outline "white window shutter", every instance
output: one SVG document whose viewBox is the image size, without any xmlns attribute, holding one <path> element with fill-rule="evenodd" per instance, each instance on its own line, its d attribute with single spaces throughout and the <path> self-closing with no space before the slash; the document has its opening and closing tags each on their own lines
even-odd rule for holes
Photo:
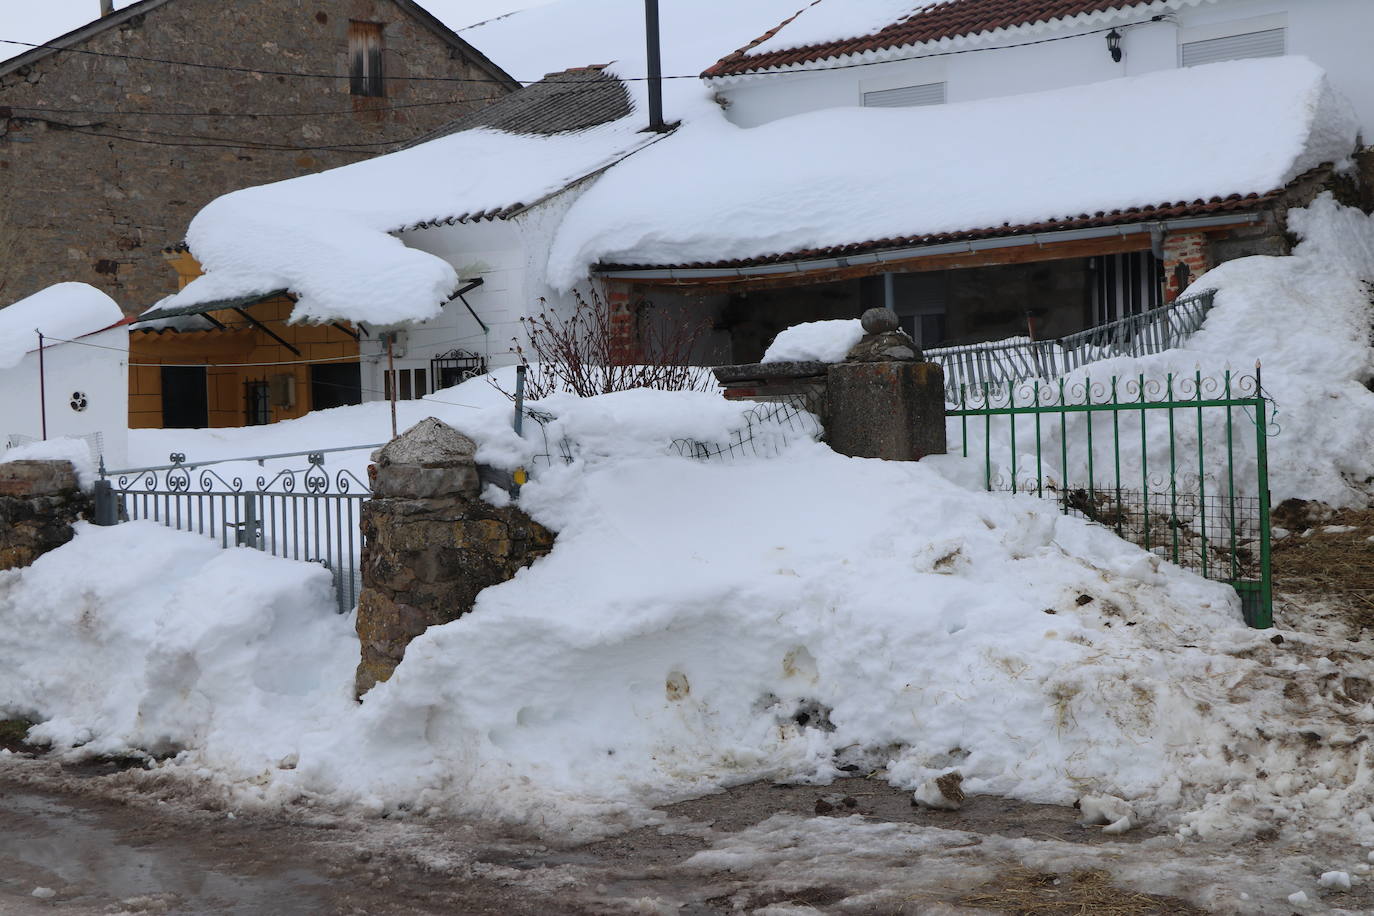
<svg viewBox="0 0 1374 916">
<path fill-rule="evenodd" d="M 863 106 L 868 107 L 906 107 L 945 104 L 946 98 L 946 84 L 942 82 L 867 92 L 863 93 Z"/>
<path fill-rule="evenodd" d="M 1229 60 L 1282 56 L 1286 53 L 1286 29 L 1280 28 L 1208 40 L 1183 43 L 1181 47 L 1181 65 L 1187 67 Z"/>
</svg>

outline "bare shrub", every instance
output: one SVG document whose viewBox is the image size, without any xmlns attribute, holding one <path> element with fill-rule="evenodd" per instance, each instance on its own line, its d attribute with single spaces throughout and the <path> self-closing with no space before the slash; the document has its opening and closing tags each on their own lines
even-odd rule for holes
<svg viewBox="0 0 1374 916">
<path fill-rule="evenodd" d="M 690 357 L 708 325 L 704 320 L 690 321 L 684 316 L 661 314 L 645 325 L 639 339 L 639 357 L 634 364 L 618 366 L 614 325 L 610 307 L 593 288 L 589 298 L 574 290 L 575 308 L 566 315 L 543 307 L 538 315 L 521 319 L 529 341 L 528 351 L 517 340 L 512 350 L 527 369 L 525 397 L 534 401 L 562 391 L 585 397 L 638 388 L 677 391 L 711 391 L 717 387 L 714 378 L 700 367 L 690 365 Z M 509 398 L 514 396 L 498 386 Z"/>
</svg>

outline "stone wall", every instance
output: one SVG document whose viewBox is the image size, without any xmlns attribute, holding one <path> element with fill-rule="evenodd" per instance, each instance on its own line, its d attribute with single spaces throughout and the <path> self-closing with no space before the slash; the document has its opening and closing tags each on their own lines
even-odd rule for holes
<svg viewBox="0 0 1374 916">
<path fill-rule="evenodd" d="M 73 537 L 73 522 L 90 517 L 92 508 L 89 497 L 80 489 L 74 468 L 69 461 L 14 461 L 0 464 L 0 570 L 27 567 L 44 554 L 70 541 Z"/>
<path fill-rule="evenodd" d="M 473 443 L 436 419 L 428 419 L 405 433 L 377 454 L 373 498 L 364 504 L 360 526 L 367 541 L 362 557 L 363 583 L 356 624 L 362 650 L 355 685 L 359 697 L 379 681 L 386 681 L 403 658 L 408 643 L 431 626 L 452 622 L 471 610 L 481 590 L 506 581 L 552 548 L 554 535 L 514 505 L 498 506 L 483 500 Z"/>
<path fill-rule="evenodd" d="M 79 45 L 84 53 L 57 53 L 0 78 L 0 306 L 59 281 L 83 281 L 106 291 L 130 314 L 141 311 L 176 289 L 176 276 L 162 260 L 161 249 L 182 242 L 190 219 L 212 199 L 233 190 L 340 166 L 387 151 L 512 91 L 514 85 L 474 49 L 452 44 L 392 0 L 170 0 L 103 31 Z M 348 75 L 348 31 L 350 20 L 383 23 L 384 75 L 388 98 L 351 96 Z M 129 55 L 255 70 L 326 75 L 307 78 L 266 73 L 186 67 L 128 59 Z M 423 81 L 423 77 L 463 78 L 475 82 Z M 143 112 L 187 112 L 181 116 Z"/>
</svg>

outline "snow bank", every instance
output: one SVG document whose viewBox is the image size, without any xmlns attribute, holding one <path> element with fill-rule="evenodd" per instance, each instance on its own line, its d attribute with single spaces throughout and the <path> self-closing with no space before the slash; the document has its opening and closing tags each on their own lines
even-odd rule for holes
<svg viewBox="0 0 1374 916">
<path fill-rule="evenodd" d="M 108 328 L 122 320 L 124 316 L 116 302 L 103 292 L 87 284 L 76 282 L 66 282 L 53 285 L 33 295 L 0 309 L 0 370 L 14 368 L 26 354 L 38 348 L 37 330 L 53 340 L 70 340 Z"/>
<path fill-rule="evenodd" d="M 79 525 L 75 540 L 22 571 L 0 572 L 0 627 L 5 634 L 0 680 L 0 717 L 27 716 L 42 720 L 29 739 L 63 750 L 79 747 L 78 755 L 170 752 L 189 746 L 232 771 L 240 760 L 251 758 L 253 768 L 293 753 L 301 736 L 347 716 L 350 697 L 346 686 L 358 657 L 348 620 L 335 613 L 329 572 L 318 565 L 281 561 L 249 549 L 222 550 L 212 539 L 168 530 L 152 523 L 133 521 L 110 529 Z"/>
<path fill-rule="evenodd" d="M 844 319 L 808 322 L 792 326 L 779 333 L 766 351 L 761 361 L 765 363 L 799 361 L 812 361 L 828 363 L 842 362 L 849 351 L 865 336 L 859 319 Z"/>
<path fill-rule="evenodd" d="M 580 281 L 590 264 L 674 265 L 731 261 L 849 244 L 1032 223 L 1081 214 L 1272 191 L 1314 166 L 1347 160 L 1356 147 L 1359 121 L 1316 64 L 1294 57 L 1220 63 L 1001 99 L 904 109 L 842 108 L 806 113 L 745 130 L 719 117 L 697 119 L 666 141 L 617 166 L 575 203 L 564 220 L 550 255 L 549 279 L 565 289 Z M 1114 139 L 1138 129 L 1136 111 L 1174 109 L 1180 97 L 1206 97 L 1215 103 L 1178 112 L 1177 134 L 1188 142 L 1124 148 Z M 1004 157 L 1006 136 L 1037 136 L 1038 142 L 1020 149 L 1013 169 Z"/>
<path fill-rule="evenodd" d="M 1151 398 L 1162 399 L 1164 379 L 1173 373 L 1177 393 L 1194 396 L 1186 386 L 1201 370 L 1209 397 L 1221 392 L 1221 373 L 1230 366 L 1236 377 L 1251 376 L 1260 362 L 1265 390 L 1273 402 L 1273 436 L 1268 443 L 1270 486 L 1274 504 L 1291 497 L 1318 500 L 1336 506 L 1364 506 L 1374 494 L 1374 395 L 1366 385 L 1374 377 L 1373 314 L 1369 284 L 1374 283 L 1374 217 L 1341 206 L 1327 193 L 1307 208 L 1289 211 L 1289 227 L 1303 239 L 1290 257 L 1250 257 L 1225 263 L 1197 280 L 1188 292 L 1216 289 L 1216 304 L 1202 328 L 1180 348 L 1150 357 L 1107 359 L 1065 376 L 1069 391 L 1080 400 L 1083 384 L 1104 385 L 1117 376 L 1123 399 L 1133 398 L 1138 378 L 1155 387 Z M 1168 425 L 1153 416 L 1143 452 L 1138 418 L 1128 413 L 1121 416 L 1122 473 L 1127 489 L 1139 489 L 1143 463 L 1158 483 L 1168 487 L 1160 474 L 1170 463 Z M 1224 411 L 1209 411 L 1202 432 L 1212 493 L 1225 493 L 1227 443 Z M 1257 444 L 1246 414 L 1236 414 L 1236 492 L 1250 497 L 1258 492 L 1254 464 Z M 1067 417 L 1070 450 L 1069 483 L 1083 487 L 1087 478 L 1087 414 Z M 1184 458 L 1184 477 L 1196 477 L 1197 424 L 1190 422 L 1176 425 L 1176 452 Z M 998 419 L 992 431 L 995 472 L 1007 484 L 1011 479 L 1009 425 Z M 1035 478 L 1034 428 L 1022 423 L 1018 430 L 1019 480 Z M 1103 477 L 1113 433 L 1110 419 L 1098 416 L 1095 427 L 1099 485 L 1112 486 Z M 1044 471 L 1047 481 L 1064 481 L 1056 446 L 1046 449 Z M 981 426 L 970 424 L 969 454 L 983 455 Z M 950 449 L 959 450 L 964 427 L 953 418 L 949 424 Z M 1045 442 L 1059 442 L 1059 421 L 1055 419 L 1041 429 Z"/>
<path fill-rule="evenodd" d="M 956 483 L 970 468 L 958 459 L 904 463 L 848 459 L 804 441 L 774 459 L 707 463 L 662 455 L 666 435 L 706 436 L 732 422 L 728 409 L 700 394 L 630 392 L 583 401 L 558 400 L 558 425 L 592 443 L 587 460 L 543 470 L 523 491 L 523 506 L 560 535 L 552 553 L 505 584 L 483 591 L 473 613 L 417 638 L 393 677 L 355 706 L 347 700 L 357 641 L 331 609 L 326 572 L 143 524 L 88 530 L 29 569 L 0 577 L 0 707 L 44 719 L 34 736 L 87 751 L 184 749 L 157 772 L 226 790 L 242 803 L 285 803 L 303 798 L 382 811 L 445 811 L 490 816 L 583 836 L 648 817 L 645 806 L 756 778 L 825 781 L 845 766 L 885 767 L 890 781 L 909 788 L 956 767 L 965 791 L 1065 803 L 1084 793 L 1125 797 L 1145 822 L 1169 822 L 1199 833 L 1243 829 L 1360 809 L 1372 793 L 1355 744 L 1312 762 L 1313 745 L 1296 735 L 1275 666 L 1315 682 L 1331 663 L 1261 658 L 1282 650 L 1241 623 L 1234 592 L 1186 573 L 1038 499 L 975 492 Z M 1357 815 L 1347 825 L 1374 843 L 1374 823 Z"/>
</svg>

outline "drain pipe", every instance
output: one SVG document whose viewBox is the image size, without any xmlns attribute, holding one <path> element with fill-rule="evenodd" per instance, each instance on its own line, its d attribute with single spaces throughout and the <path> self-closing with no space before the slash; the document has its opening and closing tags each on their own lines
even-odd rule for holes
<svg viewBox="0 0 1374 916">
<path fill-rule="evenodd" d="M 663 115 L 662 86 L 662 71 L 660 37 L 659 8 L 658 0 L 645 0 L 646 32 L 648 75 L 649 131 L 662 133 L 667 130 Z"/>
</svg>

